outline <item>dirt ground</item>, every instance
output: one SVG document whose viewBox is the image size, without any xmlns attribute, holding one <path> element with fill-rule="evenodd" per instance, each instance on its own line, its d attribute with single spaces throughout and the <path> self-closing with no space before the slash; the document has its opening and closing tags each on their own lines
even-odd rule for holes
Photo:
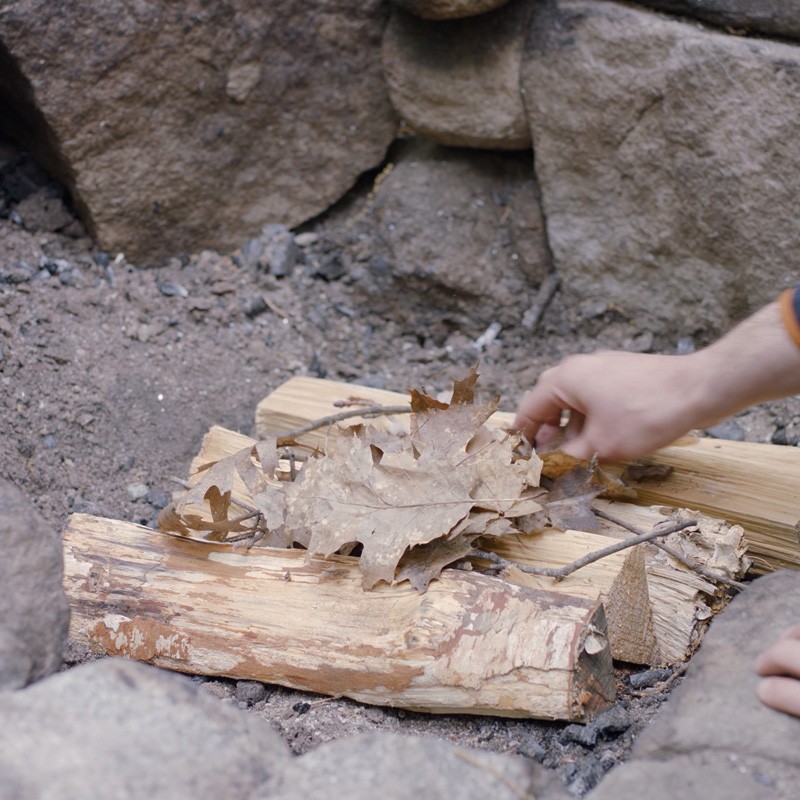
<svg viewBox="0 0 800 800">
<path fill-rule="evenodd" d="M 295 375 L 313 375 L 402 391 L 409 387 L 441 392 L 480 358 L 482 395 L 501 394 L 503 408 L 510 411 L 541 370 L 568 353 L 608 347 L 675 352 L 680 343 L 632 326 L 609 309 L 572 308 L 556 293 L 535 336 L 520 325 L 505 327 L 482 351 L 476 346 L 477 332 L 455 328 L 445 336 L 426 334 L 399 312 L 405 300 L 400 286 L 378 314 L 366 288 L 371 272 L 363 267 L 370 240 L 367 182 L 327 216 L 304 227 L 296 264 L 285 273 L 256 266 L 247 247 L 235 253 L 164 254 L 163 265 L 130 264 L 123 254 L 99 252 L 86 237 L 30 229 L 7 191 L 0 209 L 0 474 L 23 488 L 51 525 L 60 530 L 70 512 L 84 512 L 150 524 L 183 478 L 206 430 L 214 423 L 252 434 L 256 402 L 284 381 Z M 274 721 L 298 754 L 330 739 L 372 728 L 420 732 L 491 750 L 522 753 L 558 770 L 574 795 L 582 795 L 624 754 L 665 698 L 664 691 L 636 697 L 629 687 L 629 670 L 620 670 L 618 715 L 599 731 L 597 744 L 581 740 L 573 727 L 556 724 L 453 716 L 437 717 L 368 707 L 344 700 L 330 700 L 280 688 L 227 681 L 202 681 L 210 692 Z M 720 435 L 795 444 L 800 433 L 798 401 L 785 401 L 747 412 L 724 426 Z M 71 647 L 71 664 L 90 656 L 76 647 Z M 683 338 L 681 349 L 696 344 Z"/>
</svg>

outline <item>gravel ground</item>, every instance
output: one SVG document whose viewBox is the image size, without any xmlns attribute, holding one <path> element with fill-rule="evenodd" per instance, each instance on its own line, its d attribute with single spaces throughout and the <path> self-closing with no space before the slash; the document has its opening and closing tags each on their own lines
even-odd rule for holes
<svg viewBox="0 0 800 800">
<path fill-rule="evenodd" d="M 429 335 L 407 320 L 402 290 L 375 309 L 370 293 L 369 186 L 361 187 L 329 214 L 292 235 L 276 227 L 233 253 L 166 254 L 160 265 L 130 264 L 123 254 L 99 252 L 65 212 L 63 193 L 22 158 L 7 159 L 0 178 L 0 474 L 23 488 L 51 525 L 61 530 L 69 513 L 80 511 L 152 525 L 186 471 L 206 430 L 214 423 L 252 434 L 256 402 L 290 377 L 307 374 L 402 391 L 413 386 L 433 393 L 443 390 L 480 357 L 482 395 L 501 394 L 503 408 L 510 411 L 541 370 L 568 353 L 607 347 L 673 352 L 703 343 L 689 340 L 667 341 L 650 331 L 633 329 L 610 308 L 569 308 L 557 293 L 535 337 L 521 325 L 505 327 L 486 346 L 475 345 L 480 333 L 465 327 Z M 211 694 L 272 720 L 298 754 L 332 738 L 372 729 L 425 733 L 489 750 L 521 753 L 558 770 L 574 795 L 582 795 L 621 758 L 667 696 L 663 690 L 637 695 L 630 686 L 631 670 L 619 670 L 620 701 L 610 714 L 589 728 L 537 722 L 451 716 L 439 717 L 370 707 L 247 682 L 198 679 Z M 800 403 L 791 399 L 750 411 L 722 425 L 716 435 L 795 445 L 800 435 Z M 69 664 L 93 657 L 73 642 Z"/>
</svg>

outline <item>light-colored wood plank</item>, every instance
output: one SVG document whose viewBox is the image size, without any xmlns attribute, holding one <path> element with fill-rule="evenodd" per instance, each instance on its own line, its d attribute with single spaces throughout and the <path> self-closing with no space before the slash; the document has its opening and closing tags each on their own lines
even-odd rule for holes
<svg viewBox="0 0 800 800">
<path fill-rule="evenodd" d="M 643 554 L 636 547 L 589 565 L 558 583 L 552 578 L 533 576 L 512 568 L 504 574 L 508 580 L 519 585 L 576 595 L 605 604 L 612 655 L 619 660 L 645 664 L 660 664 L 662 660 L 653 632 Z M 614 542 L 610 537 L 577 531 L 564 532 L 552 530 L 531 536 L 518 535 L 486 540 L 486 548 L 520 564 L 544 567 L 559 567 Z M 215 425 L 204 437 L 200 452 L 193 462 L 190 483 L 196 480 L 201 465 L 230 455 L 254 444 L 254 440 Z M 231 500 L 242 507 L 250 505 L 250 497 L 242 482 L 236 478 Z M 204 511 L 196 507 L 195 513 Z"/>
<path fill-rule="evenodd" d="M 739 442 L 685 436 L 680 442 L 658 451 L 646 462 L 671 467 L 675 470 L 669 477 L 657 481 L 643 480 L 633 484 L 638 494 L 637 502 L 646 505 L 662 504 L 690 508 L 744 527 L 754 572 L 762 573 L 781 568 L 800 569 L 800 448 L 747 442 Z"/>
<path fill-rule="evenodd" d="M 579 720 L 613 703 L 614 680 L 602 604 L 584 598 L 514 586 L 496 578 L 452 570 L 420 594 L 406 584 L 364 591 L 356 562 L 353 558 L 308 559 L 303 551 L 262 548 L 236 549 L 229 545 L 203 543 L 157 532 L 131 523 L 73 514 L 64 533 L 66 590 L 71 604 L 71 635 L 97 650 L 133 658 L 183 672 L 257 680 L 379 704 L 429 711 Z"/>
</svg>

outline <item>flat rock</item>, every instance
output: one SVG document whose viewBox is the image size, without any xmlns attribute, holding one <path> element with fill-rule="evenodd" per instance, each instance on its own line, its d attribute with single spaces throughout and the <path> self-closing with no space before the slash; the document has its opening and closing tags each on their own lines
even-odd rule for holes
<svg viewBox="0 0 800 800">
<path fill-rule="evenodd" d="M 288 747 L 265 721 L 227 706 L 201 692 L 190 680 L 123 659 L 103 659 L 74 668 L 20 692 L 0 694 L 0 797 L 4 800 L 104 800 L 111 797 L 129 800 L 247 797 L 258 788 L 268 797 L 289 760 Z"/>
<path fill-rule="evenodd" d="M 800 141 L 795 135 L 800 106 L 800 50 L 787 44 L 731 36 L 625 5 L 570 0 L 536 5 L 523 67 L 523 82 L 549 236 L 563 291 L 580 299 L 601 298 L 650 331 L 676 333 L 697 330 L 717 332 L 775 297 L 796 275 L 795 253 L 800 247 L 800 230 L 796 223 L 796 188 L 800 180 Z"/>
<path fill-rule="evenodd" d="M 144 0 L 135 4 L 114 0 L 95 6 L 75 4 L 68 14 L 47 0 L 14 0 L 3 5 L 0 38 L 8 53 L 0 57 L 5 97 L 16 113 L 14 133 L 29 146 L 34 156 L 69 187 L 79 210 L 104 249 L 140 260 L 208 247 L 234 249 L 268 222 L 295 225 L 319 213 L 346 192 L 362 172 L 380 164 L 397 126 L 382 73 L 380 47 L 388 7 L 379 0 L 334 0 L 323 8 L 310 0 L 288 4 L 279 0 L 245 0 L 234 5 L 218 0 L 194 0 L 176 5 Z"/>
<path fill-rule="evenodd" d="M 45 522 L 23 493 L 10 483 L 0 480 L 0 539 L 3 543 L 3 557 L 0 561 L 0 583 L 2 590 L 0 605 L 0 689 L 16 689 L 56 671 L 62 663 L 69 619 L 69 610 L 63 587 L 63 559 L 60 538 Z"/>
<path fill-rule="evenodd" d="M 638 0 L 643 5 L 650 6 L 659 10 L 684 14 L 725 28 L 734 33 L 761 33 L 796 38 L 800 38 L 800 0 L 731 0 Z"/>
<path fill-rule="evenodd" d="M 509 0 L 394 0 L 395 4 L 407 11 L 423 18 L 440 20 L 461 18 L 481 14 L 494 9 L 505 4 Z"/>
<path fill-rule="evenodd" d="M 460 151 L 411 140 L 398 154 L 393 171 L 382 182 L 373 203 L 377 228 L 376 255 L 372 262 L 373 280 L 369 281 L 380 293 L 373 302 L 386 305 L 394 318 L 401 318 L 420 334 L 439 337 L 439 329 L 452 323 L 478 337 L 494 320 L 505 326 L 520 320 L 538 286 L 547 273 L 549 261 L 537 187 L 528 157 Z"/>
<path fill-rule="evenodd" d="M 486 15 L 445 23 L 431 22 L 397 10 L 392 15 L 384 37 L 383 62 L 392 102 L 405 123 L 419 135 L 445 145 L 497 149 L 530 149 L 531 137 L 520 90 L 520 70 L 525 40 L 525 28 L 531 12 L 531 4 L 522 0 L 513 0 L 507 5 Z"/>
<path fill-rule="evenodd" d="M 253 796 L 252 800 L 327 800 L 346 797 L 350 800 L 374 800 L 378 796 L 383 800 L 451 800 L 456 797 L 460 800 L 517 800 L 521 797 L 534 797 L 538 800 L 565 800 L 567 796 L 556 776 L 528 759 L 466 749 L 438 739 L 396 734 L 364 734 L 327 743 L 296 759 L 284 773 L 281 787 L 273 796 L 263 792 Z"/>
<path fill-rule="evenodd" d="M 798 621 L 800 605 L 800 572 L 781 571 L 758 579 L 717 617 L 704 638 L 701 650 L 692 660 L 684 683 L 673 693 L 657 721 L 641 735 L 631 761 L 613 770 L 590 796 L 591 800 L 639 800 L 643 795 L 653 800 L 681 797 L 702 797 L 711 800 L 786 800 L 796 798 L 800 779 L 800 754 L 796 745 L 800 737 L 800 719 L 767 708 L 756 697 L 755 657 L 776 640 L 782 631 Z"/>
</svg>

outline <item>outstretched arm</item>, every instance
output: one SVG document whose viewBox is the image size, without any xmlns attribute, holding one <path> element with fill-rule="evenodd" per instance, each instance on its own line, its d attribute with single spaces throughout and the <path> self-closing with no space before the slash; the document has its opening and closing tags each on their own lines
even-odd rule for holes
<svg viewBox="0 0 800 800">
<path fill-rule="evenodd" d="M 648 355 L 606 351 L 571 357 L 543 373 L 534 389 L 525 396 L 518 409 L 515 423 L 531 441 L 543 446 L 556 435 L 563 410 L 571 412 L 562 450 L 578 457 L 591 458 L 596 452 L 602 460 L 630 459 L 642 456 L 678 438 L 692 428 L 707 427 L 748 406 L 800 392 L 800 349 L 786 327 L 778 300 L 760 310 L 711 346 L 692 354 L 681 356 Z"/>
</svg>

